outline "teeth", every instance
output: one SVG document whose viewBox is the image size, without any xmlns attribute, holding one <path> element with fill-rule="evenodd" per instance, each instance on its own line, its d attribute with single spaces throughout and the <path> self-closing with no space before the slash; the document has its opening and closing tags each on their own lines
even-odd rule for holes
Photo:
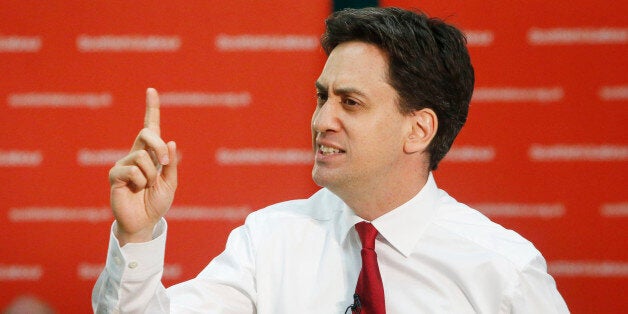
<svg viewBox="0 0 628 314">
<path fill-rule="evenodd" d="M 336 153 L 340 153 L 340 150 L 335 148 L 329 147 L 322 145 L 320 145 L 320 150 L 322 153 L 324 155 Z"/>
</svg>

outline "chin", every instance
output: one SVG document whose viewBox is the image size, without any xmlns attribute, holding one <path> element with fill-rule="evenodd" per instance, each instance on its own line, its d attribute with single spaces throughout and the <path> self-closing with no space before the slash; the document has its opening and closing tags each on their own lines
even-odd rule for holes
<svg viewBox="0 0 628 314">
<path fill-rule="evenodd" d="M 317 185 L 321 187 L 325 187 L 325 183 L 324 180 L 322 180 L 321 176 L 316 173 L 313 170 L 312 175 L 312 179 Z"/>
<path fill-rule="evenodd" d="M 334 191 L 336 191 L 341 184 L 341 180 L 333 175 L 326 173 L 324 174 L 320 172 L 313 171 L 312 176 L 313 181 L 319 186 L 322 187 L 326 188 L 335 193 Z"/>
<path fill-rule="evenodd" d="M 330 181 L 332 181 L 328 173 L 326 174 L 315 166 L 312 172 L 312 178 L 314 182 L 318 185 L 322 187 L 329 187 L 329 186 L 332 182 Z"/>
</svg>

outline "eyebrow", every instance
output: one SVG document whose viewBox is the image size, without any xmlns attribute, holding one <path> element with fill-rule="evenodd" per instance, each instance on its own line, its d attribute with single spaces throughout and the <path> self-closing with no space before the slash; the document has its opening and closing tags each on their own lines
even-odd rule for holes
<svg viewBox="0 0 628 314">
<path fill-rule="evenodd" d="M 339 94 L 343 95 L 350 94 L 355 94 L 359 95 L 363 97 L 368 97 L 365 93 L 358 89 L 353 87 L 341 87 L 333 90 L 334 94 Z M 328 92 L 328 88 L 321 83 L 321 82 L 317 81 L 315 84 L 317 90 L 324 92 Z"/>
</svg>

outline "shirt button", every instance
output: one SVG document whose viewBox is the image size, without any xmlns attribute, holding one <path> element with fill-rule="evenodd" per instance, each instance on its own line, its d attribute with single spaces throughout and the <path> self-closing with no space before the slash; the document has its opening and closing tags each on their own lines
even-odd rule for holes
<svg viewBox="0 0 628 314">
<path fill-rule="evenodd" d="M 129 268 L 133 269 L 137 267 L 138 265 L 138 263 L 134 261 L 132 263 L 131 261 L 128 265 Z"/>
</svg>

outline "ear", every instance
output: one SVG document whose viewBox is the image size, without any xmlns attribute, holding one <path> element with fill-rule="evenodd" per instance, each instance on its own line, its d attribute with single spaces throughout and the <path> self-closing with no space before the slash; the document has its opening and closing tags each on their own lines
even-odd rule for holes
<svg viewBox="0 0 628 314">
<path fill-rule="evenodd" d="M 432 109 L 425 108 L 420 110 L 415 111 L 408 117 L 412 125 L 410 133 L 408 135 L 404 144 L 404 151 L 409 154 L 414 153 L 419 153 L 425 151 L 436 134 L 438 127 L 438 120 L 436 114 Z"/>
</svg>

